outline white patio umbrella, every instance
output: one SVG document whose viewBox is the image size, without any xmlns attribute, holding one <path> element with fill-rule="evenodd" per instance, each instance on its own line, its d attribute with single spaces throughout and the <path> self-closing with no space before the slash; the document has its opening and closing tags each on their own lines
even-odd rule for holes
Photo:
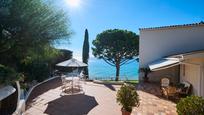
<svg viewBox="0 0 204 115">
<path fill-rule="evenodd" d="M 68 60 L 67 60 L 63 62 L 56 64 L 56 66 L 67 67 L 74 67 L 72 68 L 81 67 L 87 67 L 88 65 L 73 58 Z"/>
<path fill-rule="evenodd" d="M 56 66 L 64 67 L 69 68 L 78 68 L 76 69 L 83 67 L 87 67 L 88 65 L 73 58 L 68 60 L 67 60 L 63 62 L 56 64 Z M 71 81 L 69 80 L 73 81 L 71 82 L 72 86 L 71 84 L 72 92 L 73 93 L 74 84 L 77 83 L 78 83 L 79 86 L 80 84 L 80 82 L 73 82 L 75 81 L 79 81 L 79 78 L 80 76 L 78 72 L 74 73 L 76 72 L 72 72 L 71 74 L 70 72 L 68 76 L 66 76 L 68 77 L 63 79 Z M 71 79 L 69 78 L 72 77 Z"/>
</svg>

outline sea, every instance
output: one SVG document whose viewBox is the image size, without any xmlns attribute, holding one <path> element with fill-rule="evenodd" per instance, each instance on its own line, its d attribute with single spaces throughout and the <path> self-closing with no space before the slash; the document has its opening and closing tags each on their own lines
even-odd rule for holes
<svg viewBox="0 0 204 115">
<path fill-rule="evenodd" d="M 115 78 L 116 72 L 116 68 L 108 64 L 103 60 L 98 59 L 94 58 L 90 58 L 92 59 L 89 59 L 89 79 L 101 79 L 103 80 Z M 139 63 L 136 61 L 130 61 L 129 63 L 121 66 L 120 71 L 120 79 L 125 80 L 138 80 L 138 73 Z"/>
</svg>

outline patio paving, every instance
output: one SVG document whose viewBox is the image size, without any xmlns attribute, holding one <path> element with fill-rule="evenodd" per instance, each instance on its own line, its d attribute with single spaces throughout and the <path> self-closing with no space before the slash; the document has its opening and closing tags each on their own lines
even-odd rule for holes
<svg viewBox="0 0 204 115">
<path fill-rule="evenodd" d="M 36 88 L 31 94 L 31 95 L 28 100 L 27 105 L 27 109 L 24 114 L 25 115 L 81 115 L 87 115 L 85 114 L 92 115 L 121 115 L 120 107 L 116 102 L 116 91 L 121 87 L 118 85 L 110 85 L 96 84 L 91 82 L 87 82 L 84 86 L 85 94 L 68 95 L 60 96 L 61 92 L 60 86 L 61 82 L 60 79 L 54 79 Z M 159 92 L 152 87 L 148 89 L 148 85 L 143 84 L 138 86 L 138 93 L 140 97 L 140 105 L 138 108 L 134 108 L 132 114 L 133 115 L 176 115 L 176 104 L 172 102 L 159 97 Z M 149 92 L 145 90 L 147 90 L 151 91 Z M 151 93 L 156 93 L 154 94 Z"/>
</svg>

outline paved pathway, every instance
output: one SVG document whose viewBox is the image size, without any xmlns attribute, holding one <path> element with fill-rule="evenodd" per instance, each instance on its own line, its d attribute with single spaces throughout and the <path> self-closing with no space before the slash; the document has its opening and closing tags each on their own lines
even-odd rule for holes
<svg viewBox="0 0 204 115">
<path fill-rule="evenodd" d="M 28 101 L 27 105 L 27 109 L 25 113 L 23 114 L 28 115 L 41 115 L 45 114 L 54 115 L 87 115 L 85 114 L 92 115 L 121 115 L 120 108 L 121 108 L 116 102 L 116 92 L 119 88 L 120 86 L 105 85 L 95 84 L 91 82 L 87 82 L 87 83 L 84 87 L 85 91 L 85 95 L 81 94 L 75 95 L 70 95 L 60 96 L 61 91 L 60 88 L 60 80 L 53 80 L 49 82 L 51 83 L 46 83 L 43 85 L 37 88 L 32 92 L 31 96 Z M 148 93 L 144 91 L 145 87 L 139 87 L 139 88 L 138 92 L 141 100 L 140 101 L 140 107 L 138 108 L 134 108 L 132 114 L 133 115 L 176 115 L 176 111 L 175 104 L 169 101 L 163 99 L 150 93 Z"/>
</svg>

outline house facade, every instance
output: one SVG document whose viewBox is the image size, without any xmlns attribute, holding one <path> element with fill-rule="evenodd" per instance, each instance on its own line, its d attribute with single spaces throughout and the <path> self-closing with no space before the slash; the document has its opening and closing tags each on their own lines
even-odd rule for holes
<svg viewBox="0 0 204 115">
<path fill-rule="evenodd" d="M 192 86 L 192 93 L 196 95 L 203 96 L 204 98 L 204 23 L 203 22 L 199 23 L 190 24 L 182 25 L 178 25 L 168 26 L 149 28 L 140 28 L 140 34 L 139 59 L 140 57 L 139 66 L 141 68 L 150 68 L 152 72 L 147 76 L 149 76 L 149 80 L 155 82 L 159 82 L 161 78 L 165 77 L 169 77 L 172 82 L 177 83 L 184 81 L 189 82 Z M 142 80 L 143 74 L 141 71 L 140 74 L 139 79 Z"/>
</svg>

